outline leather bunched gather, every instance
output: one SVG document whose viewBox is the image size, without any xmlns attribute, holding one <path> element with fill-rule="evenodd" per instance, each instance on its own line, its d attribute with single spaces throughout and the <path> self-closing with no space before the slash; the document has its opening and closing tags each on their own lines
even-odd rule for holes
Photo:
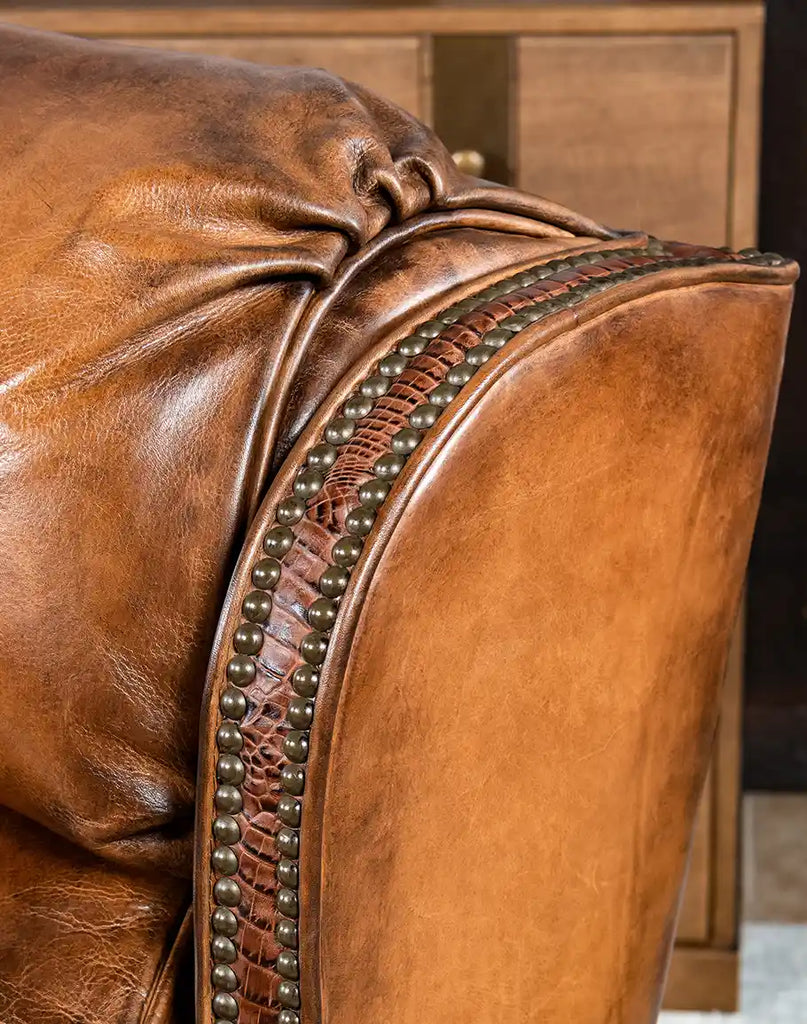
<svg viewBox="0 0 807 1024">
<path fill-rule="evenodd" d="M 248 770 L 239 755 L 245 743 L 240 727 L 249 710 L 244 691 L 257 677 L 256 659 L 264 645 L 264 627 L 272 612 L 272 593 L 281 578 L 283 561 L 298 541 L 295 529 L 326 482 L 341 450 L 402 374 L 445 330 L 491 302 L 537 286 L 547 289 L 482 335 L 409 414 L 408 424 L 391 435 L 388 449 L 373 462 L 372 478 L 359 485 L 355 505 L 345 516 L 345 533 L 332 545 L 331 562 L 319 578 L 319 595 L 307 609 L 309 631 L 299 645 L 299 663 L 290 676 L 294 695 L 287 708 L 277 815 L 281 825 L 273 837 L 277 849 L 276 940 L 281 950 L 275 962 L 277 981 L 273 998 L 280 1007 L 277 1024 L 300 1024 L 299 902 L 298 895 L 300 841 L 310 730 L 314 720 L 319 676 L 341 600 L 379 512 L 408 459 L 466 383 L 520 331 L 613 286 L 665 269 L 737 262 L 771 267 L 785 262 L 780 255 L 747 249 L 737 253 L 664 244 L 652 239 L 646 247 L 581 253 L 564 259 L 554 259 L 508 277 L 447 308 L 419 326 L 378 362 L 324 429 L 321 441 L 309 449 L 288 496 L 277 505 L 274 523 L 264 536 L 262 555 L 251 568 L 251 587 L 242 599 L 240 623 L 231 637 L 232 652 L 226 667 L 227 682 L 219 701 L 221 717 L 217 732 L 215 810 L 211 864 L 214 871 L 211 950 L 212 1009 L 217 1024 L 236 1022 L 239 1015 L 239 980 L 232 966 L 238 958 L 236 909 L 240 904 L 238 845 L 242 836 L 236 816 L 243 808 L 241 789 Z M 607 262 L 628 263 L 616 269 Z M 566 289 L 559 294 L 551 294 L 554 287 Z"/>
</svg>

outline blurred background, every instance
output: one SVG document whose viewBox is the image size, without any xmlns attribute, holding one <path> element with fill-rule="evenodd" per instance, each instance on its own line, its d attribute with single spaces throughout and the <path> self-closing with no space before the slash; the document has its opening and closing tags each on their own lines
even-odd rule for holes
<svg viewBox="0 0 807 1024">
<path fill-rule="evenodd" d="M 779 251 L 807 265 L 807 198 L 801 179 L 807 164 L 807 1 L 797 0 L 632 0 L 457 3 L 341 3 L 156 2 L 0 4 L 1 20 L 71 33 L 277 64 L 316 64 L 372 88 L 434 126 L 465 171 L 537 192 L 620 228 L 643 228 L 663 238 Z M 807 288 L 798 293 L 774 440 L 750 568 L 746 610 L 730 654 L 724 707 L 712 769 L 703 799 L 665 1002 L 665 1024 L 724 1019 L 739 1024 L 805 1024 L 807 1020 L 807 390 Z"/>
</svg>

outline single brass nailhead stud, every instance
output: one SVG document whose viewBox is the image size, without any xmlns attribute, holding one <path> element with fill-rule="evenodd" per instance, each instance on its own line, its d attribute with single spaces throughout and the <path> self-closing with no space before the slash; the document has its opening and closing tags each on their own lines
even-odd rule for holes
<svg viewBox="0 0 807 1024">
<path fill-rule="evenodd" d="M 346 590 L 349 580 L 349 575 L 346 569 L 340 566 L 331 566 L 320 576 L 319 587 L 320 591 L 327 597 L 338 597 Z"/>
<path fill-rule="evenodd" d="M 298 932 L 296 922 L 289 920 L 279 920 L 276 926 L 275 935 L 277 940 L 280 945 L 286 948 L 296 949 L 298 945 Z"/>
<path fill-rule="evenodd" d="M 276 962 L 276 969 L 278 974 L 289 980 L 295 981 L 299 979 L 299 967 L 296 954 L 291 951 L 285 950 L 278 955 Z"/>
<path fill-rule="evenodd" d="M 296 693 L 304 697 L 313 697 L 316 693 L 319 682 L 319 674 L 316 668 L 310 665 L 301 665 L 292 673 L 292 686 Z"/>
<path fill-rule="evenodd" d="M 320 631 L 313 631 L 302 638 L 300 645 L 300 652 L 304 660 L 308 663 L 314 665 L 319 665 L 324 661 L 327 651 L 327 638 Z"/>
<path fill-rule="evenodd" d="M 414 451 L 421 441 L 423 436 L 421 432 L 410 427 L 406 427 L 398 431 L 392 436 L 391 445 L 393 452 L 399 455 L 407 455 Z"/>
<path fill-rule="evenodd" d="M 391 453 L 387 453 L 379 457 L 375 462 L 373 466 L 374 473 L 383 480 L 393 480 L 401 471 L 404 467 L 405 463 L 405 459 L 400 455 Z"/>
<path fill-rule="evenodd" d="M 236 686 L 243 687 L 249 684 L 254 680 L 256 673 L 256 667 L 251 658 L 245 655 L 236 655 L 228 661 L 226 673 L 228 680 Z"/>
<path fill-rule="evenodd" d="M 238 1005 L 231 993 L 219 992 L 214 995 L 212 1002 L 213 1010 L 216 1016 L 222 1018 L 227 1021 L 236 1021 L 238 1014 Z"/>
<path fill-rule="evenodd" d="M 406 356 L 399 353 L 391 353 L 382 359 L 379 363 L 379 371 L 383 376 L 390 377 L 396 377 L 401 375 L 407 367 L 408 363 Z"/>
<path fill-rule="evenodd" d="M 247 620 L 253 623 L 260 624 L 265 623 L 269 617 L 272 607 L 272 600 L 270 595 L 265 591 L 255 590 L 248 593 L 244 598 L 242 604 L 242 613 Z"/>
<path fill-rule="evenodd" d="M 333 560 L 339 567 L 352 567 L 357 562 L 362 550 L 362 538 L 347 536 L 339 539 L 334 545 L 331 554 Z"/>
<path fill-rule="evenodd" d="M 305 469 L 300 472 L 295 479 L 293 485 L 294 494 L 298 497 L 304 500 L 312 498 L 321 490 L 324 485 L 325 479 L 323 473 L 317 469 Z"/>
<path fill-rule="evenodd" d="M 296 919 L 298 917 L 299 909 L 297 893 L 290 889 L 283 888 L 277 891 L 276 901 L 279 911 L 285 916 Z"/>
<path fill-rule="evenodd" d="M 398 352 L 402 355 L 408 357 L 413 357 L 423 353 L 428 345 L 428 339 L 421 336 L 414 335 L 401 340 L 396 347 Z"/>
<path fill-rule="evenodd" d="M 295 765 L 285 765 L 281 771 L 280 775 L 281 783 L 286 792 L 296 796 L 303 795 L 305 784 L 305 772 L 303 768 Z"/>
<path fill-rule="evenodd" d="M 466 352 L 465 358 L 468 363 L 474 366 L 480 366 L 487 362 L 496 352 L 495 347 L 487 344 L 480 344 L 473 347 Z"/>
<path fill-rule="evenodd" d="M 301 805 L 295 798 L 287 794 L 282 794 L 278 800 L 277 809 L 278 818 L 289 827 L 298 828 L 301 822 Z"/>
<path fill-rule="evenodd" d="M 217 745 L 220 750 L 238 753 L 243 747 L 243 737 L 238 727 L 234 722 L 228 721 L 224 721 L 219 727 L 216 735 Z"/>
<path fill-rule="evenodd" d="M 241 897 L 241 892 L 237 883 L 230 878 L 221 878 L 214 884 L 214 896 L 218 904 L 227 907 L 232 907 L 239 905 Z"/>
<path fill-rule="evenodd" d="M 350 535 L 361 537 L 366 537 L 370 532 L 374 523 L 376 514 L 375 509 L 360 506 L 353 509 L 348 512 L 345 520 L 345 528 Z"/>
<path fill-rule="evenodd" d="M 499 349 L 514 337 L 512 332 L 499 327 L 485 333 L 483 337 L 484 344 Z"/>
<path fill-rule="evenodd" d="M 231 910 L 225 907 L 219 906 L 213 912 L 211 919 L 212 929 L 218 934 L 232 938 L 237 934 L 238 926 L 237 919 Z"/>
<path fill-rule="evenodd" d="M 294 1009 L 299 1009 L 300 1003 L 299 989 L 295 984 L 289 981 L 282 981 L 277 988 L 277 998 L 281 1005 L 287 1007 Z"/>
<path fill-rule="evenodd" d="M 214 935 L 211 941 L 211 951 L 213 959 L 218 962 L 232 964 L 237 958 L 237 952 L 235 947 L 230 939 L 222 935 Z"/>
<path fill-rule="evenodd" d="M 214 870 L 219 873 L 226 876 L 230 876 L 236 874 L 238 867 L 238 861 L 236 856 L 232 849 L 228 846 L 215 847 L 211 856 L 211 862 Z"/>
<path fill-rule="evenodd" d="M 254 655 L 260 652 L 263 642 L 263 633 L 260 627 L 253 623 L 245 623 L 238 627 L 235 632 L 233 638 L 233 646 L 238 653 L 249 655 Z"/>
<path fill-rule="evenodd" d="M 252 581 L 254 586 L 259 589 L 265 590 L 270 589 L 276 585 L 280 578 L 281 572 L 281 567 L 279 562 L 276 558 L 270 557 L 260 559 L 253 567 L 252 572 Z"/>
<path fill-rule="evenodd" d="M 361 419 L 369 415 L 373 408 L 373 400 L 366 396 L 359 394 L 354 394 L 343 404 L 343 413 L 345 417 L 352 419 Z"/>
<path fill-rule="evenodd" d="M 444 330 L 445 324 L 438 320 L 430 320 L 418 326 L 414 333 L 428 339 L 435 339 Z"/>
<path fill-rule="evenodd" d="M 376 509 L 380 507 L 388 495 L 391 487 L 390 482 L 379 479 L 372 479 L 359 486 L 358 495 L 361 505 L 367 508 Z"/>
<path fill-rule="evenodd" d="M 296 858 L 299 854 L 299 836 L 297 832 L 287 827 L 281 827 L 276 834 L 275 841 L 279 852 L 283 855 L 292 858 Z"/>
<path fill-rule="evenodd" d="M 276 870 L 277 876 L 282 886 L 297 889 L 299 881 L 299 870 L 296 861 L 284 858 L 279 861 Z"/>
<path fill-rule="evenodd" d="M 446 373 L 446 382 L 451 385 L 462 387 L 471 379 L 475 371 L 475 367 L 464 361 L 453 365 Z"/>
<path fill-rule="evenodd" d="M 246 700 L 243 694 L 237 689 L 233 687 L 229 687 L 222 692 L 220 699 L 220 709 L 225 717 L 235 720 L 239 720 L 243 718 L 246 713 Z"/>
<path fill-rule="evenodd" d="M 444 407 L 450 404 L 459 392 L 459 387 L 443 382 L 435 387 L 429 394 L 429 403 L 440 407 Z"/>
<path fill-rule="evenodd" d="M 242 799 L 239 789 L 228 784 L 224 784 L 217 787 L 214 796 L 214 802 L 219 811 L 232 815 L 240 812 L 242 808 Z"/>
<path fill-rule="evenodd" d="M 345 417 L 336 417 L 325 429 L 325 436 L 328 442 L 334 445 L 341 445 L 347 443 L 352 437 L 356 429 L 356 421 Z"/>
<path fill-rule="evenodd" d="M 309 623 L 317 630 L 325 630 L 330 629 L 335 622 L 338 606 L 335 600 L 328 598 L 318 598 L 309 607 L 307 611 L 307 618 Z"/>
<path fill-rule="evenodd" d="M 338 449 L 334 445 L 326 443 L 322 443 L 315 446 L 308 452 L 307 459 L 307 463 L 310 467 L 322 470 L 328 470 L 334 463 L 338 454 Z"/>
<path fill-rule="evenodd" d="M 424 430 L 434 425 L 438 418 L 441 411 L 440 407 L 430 403 L 426 403 L 416 407 L 409 415 L 409 422 L 412 427 L 419 430 Z"/>
<path fill-rule="evenodd" d="M 387 393 L 392 383 L 391 379 L 378 374 L 367 378 L 362 382 L 359 388 L 360 393 L 365 396 L 374 399 L 380 398 Z"/>
<path fill-rule="evenodd" d="M 218 757 L 216 769 L 216 776 L 220 782 L 227 783 L 238 786 L 243 782 L 245 775 L 245 768 L 243 762 L 235 754 L 222 754 Z"/>
<path fill-rule="evenodd" d="M 314 702 L 309 698 L 296 697 L 290 701 L 287 712 L 287 719 L 290 725 L 296 729 L 309 729 L 313 719 L 314 707 Z"/>
<path fill-rule="evenodd" d="M 281 525 L 290 526 L 295 524 L 301 520 L 306 510 L 305 502 L 296 496 L 292 496 L 283 500 L 279 503 L 276 515 L 278 521 Z"/>
<path fill-rule="evenodd" d="M 307 760 L 309 746 L 308 737 L 305 732 L 295 730 L 288 733 L 283 742 L 283 750 L 287 759 L 295 763 L 303 763 Z"/>
<path fill-rule="evenodd" d="M 269 530 L 264 538 L 263 545 L 266 554 L 279 559 L 289 551 L 293 545 L 294 537 L 293 531 L 288 526 L 275 526 Z"/>
<path fill-rule="evenodd" d="M 211 978 L 213 985 L 217 988 L 227 992 L 234 992 L 238 987 L 238 980 L 232 968 L 225 964 L 216 964 L 211 973 Z"/>
<path fill-rule="evenodd" d="M 228 814 L 224 814 L 215 818 L 213 822 L 213 834 L 218 842 L 228 845 L 235 845 L 241 838 L 240 828 L 235 818 Z"/>
</svg>

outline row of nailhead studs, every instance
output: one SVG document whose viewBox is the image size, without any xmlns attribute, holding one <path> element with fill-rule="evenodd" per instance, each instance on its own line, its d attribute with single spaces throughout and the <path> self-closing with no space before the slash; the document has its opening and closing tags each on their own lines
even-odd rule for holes
<svg viewBox="0 0 807 1024">
<path fill-rule="evenodd" d="M 275 838 L 279 853 L 276 938 L 282 948 L 275 965 L 281 980 L 276 995 L 282 1007 L 277 1024 L 299 1024 L 298 895 L 299 832 L 309 740 L 320 668 L 327 653 L 329 633 L 335 621 L 340 600 L 380 508 L 411 453 L 418 447 L 424 435 L 481 365 L 519 331 L 553 313 L 576 304 L 613 285 L 670 266 L 695 266 L 724 261 L 724 256 L 673 258 L 655 241 L 646 248 L 583 253 L 519 272 L 452 306 L 420 326 L 379 361 L 377 368 L 344 403 L 341 414 L 325 426 L 324 441 L 312 447 L 294 482 L 291 496 L 278 503 L 275 523 L 262 542 L 265 554 L 252 568 L 252 588 L 242 602 L 243 621 L 232 637 L 234 653 L 227 665 L 228 685 L 219 698 L 223 720 L 217 732 L 217 746 L 213 869 L 220 876 L 214 885 L 212 956 L 213 1009 L 219 1024 L 237 1020 L 239 1006 L 234 996 L 239 982 L 231 966 L 238 954 L 233 940 L 239 927 L 232 909 L 240 904 L 241 890 L 232 877 L 239 869 L 234 847 L 241 835 L 235 816 L 243 808 L 240 788 L 246 769 L 238 755 L 244 744 L 238 724 L 248 709 L 242 691 L 256 676 L 255 657 L 263 647 L 263 626 L 272 611 L 271 591 L 281 578 L 281 561 L 295 543 L 292 527 L 302 519 L 309 501 L 320 492 L 342 446 L 354 436 L 358 420 L 366 418 L 408 366 L 447 327 L 467 313 L 564 271 L 624 256 L 651 256 L 655 262 L 609 273 L 608 277 L 573 283 L 563 295 L 541 299 L 507 317 L 465 352 L 465 359 L 449 368 L 445 377 L 409 415 L 409 426 L 393 434 L 388 451 L 373 463 L 374 478 L 358 487 L 359 504 L 348 512 L 345 523 L 346 534 L 332 546 L 332 563 L 319 579 L 320 595 L 306 611 L 312 630 L 299 645 L 303 663 L 292 674 L 293 697 L 286 713 L 291 730 L 283 741 L 283 752 L 289 763 L 281 771 L 282 794 L 276 810 L 282 825 Z M 777 266 L 782 257 L 744 249 L 743 262 Z"/>
<path fill-rule="evenodd" d="M 762 252 L 755 248 L 745 248 L 736 253 L 736 256 L 743 258 L 739 261 L 756 265 L 765 266 L 780 266 L 787 262 L 787 258 L 775 252 Z M 727 247 L 722 251 L 732 253 L 731 247 Z"/>
</svg>

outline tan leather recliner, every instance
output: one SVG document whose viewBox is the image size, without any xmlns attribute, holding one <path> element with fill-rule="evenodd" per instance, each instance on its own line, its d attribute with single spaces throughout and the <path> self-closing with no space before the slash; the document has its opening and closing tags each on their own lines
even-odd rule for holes
<svg viewBox="0 0 807 1024">
<path fill-rule="evenodd" d="M 657 1014 L 693 818 L 714 728 L 721 674 L 759 496 L 796 267 L 774 256 L 720 251 L 609 230 L 549 202 L 462 176 L 430 131 L 387 103 L 322 71 L 265 68 L 5 29 L 0 33 L 2 194 L 0 409 L 0 687 L 0 1019 L 5 1024 L 241 1024 L 648 1024 Z M 189 965 L 196 933 L 196 995 Z"/>
</svg>

